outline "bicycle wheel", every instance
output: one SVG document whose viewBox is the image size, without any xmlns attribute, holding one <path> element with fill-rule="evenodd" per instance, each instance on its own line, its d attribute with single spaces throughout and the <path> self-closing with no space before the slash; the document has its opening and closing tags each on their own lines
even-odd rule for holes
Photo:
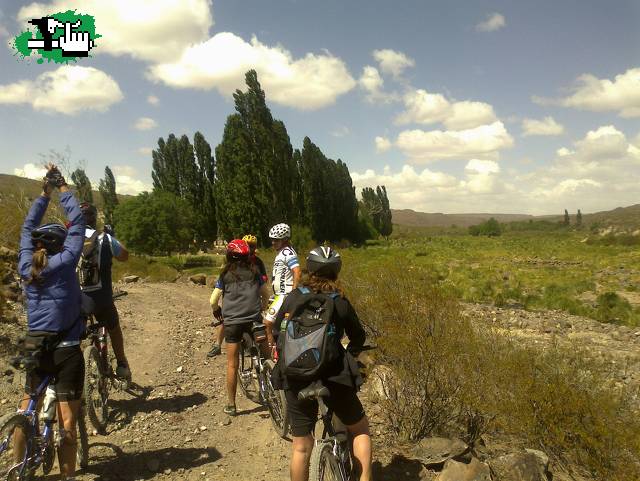
<svg viewBox="0 0 640 481">
<path fill-rule="evenodd" d="M 252 352 L 253 340 L 250 334 L 244 332 L 240 347 L 240 356 L 238 372 L 238 383 L 242 391 L 247 398 L 252 401 L 259 404 L 260 399 L 258 380 L 257 380 L 252 361 Z"/>
<path fill-rule="evenodd" d="M 27 456 L 33 456 L 37 445 L 32 429 L 26 417 L 20 414 L 15 413 L 11 413 L 0 418 L 0 479 L 10 481 L 26 481 L 32 479 L 33 471 Z M 16 448 L 16 438 L 21 437 L 26 441 L 22 454 Z"/>
<path fill-rule="evenodd" d="M 108 418 L 108 410 L 107 406 L 108 392 L 108 381 L 101 366 L 101 361 L 99 351 L 92 345 L 85 348 L 83 353 L 85 364 L 85 376 L 83 392 L 86 405 L 86 412 L 90 422 L 96 431 L 104 434 Z"/>
<path fill-rule="evenodd" d="M 309 481 L 349 481 L 342 476 L 340 466 L 340 460 L 333 452 L 332 445 L 327 442 L 323 442 L 314 446 L 311 455 L 309 469 Z"/>
<path fill-rule="evenodd" d="M 77 447 L 76 461 L 79 467 L 84 470 L 88 465 L 88 459 L 89 445 L 86 421 L 86 410 L 85 403 L 83 400 L 77 420 L 77 438 L 78 442 Z"/>
<path fill-rule="evenodd" d="M 264 371 L 265 387 L 265 391 L 264 395 L 270 415 L 273 426 L 278 435 L 283 438 L 287 437 L 289 425 L 289 420 L 287 412 L 287 403 L 284 391 L 274 389 L 271 379 L 271 374 L 276 364 L 271 360 L 266 360 L 263 365 Z"/>
</svg>

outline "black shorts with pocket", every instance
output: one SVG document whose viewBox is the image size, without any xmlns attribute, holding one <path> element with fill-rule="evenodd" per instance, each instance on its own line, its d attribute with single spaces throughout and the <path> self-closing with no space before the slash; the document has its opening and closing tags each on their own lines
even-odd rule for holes
<svg viewBox="0 0 640 481">
<path fill-rule="evenodd" d="M 252 327 L 253 321 L 249 321 L 238 324 L 233 324 L 229 325 L 226 321 L 223 325 L 224 327 L 224 337 L 226 343 L 238 343 L 242 341 L 243 333 L 248 333 L 252 336 Z"/>
<path fill-rule="evenodd" d="M 103 325 L 109 330 L 116 328 L 119 324 L 119 315 L 116 307 L 113 301 L 102 305 L 97 304 L 94 314 L 95 319 L 98 324 Z"/>
<path fill-rule="evenodd" d="M 27 374 L 25 388 L 25 392 L 30 394 L 34 393 L 46 375 L 53 376 L 56 389 L 57 397 L 59 401 L 69 401 L 81 399 L 83 390 L 85 368 L 83 355 L 79 345 L 73 346 L 58 348 L 53 351 L 43 353 L 37 368 Z"/>
<path fill-rule="evenodd" d="M 324 384 L 329 390 L 330 396 L 324 399 L 326 406 L 333 411 L 343 424 L 348 425 L 353 425 L 360 421 L 365 415 L 364 409 L 357 395 L 356 388 L 337 383 L 325 381 Z M 296 437 L 302 437 L 312 433 L 318 417 L 318 402 L 314 399 L 300 401 L 297 397 L 299 389 L 293 389 L 287 388 L 285 392 L 287 403 L 287 410 L 290 420 L 291 434 Z"/>
</svg>

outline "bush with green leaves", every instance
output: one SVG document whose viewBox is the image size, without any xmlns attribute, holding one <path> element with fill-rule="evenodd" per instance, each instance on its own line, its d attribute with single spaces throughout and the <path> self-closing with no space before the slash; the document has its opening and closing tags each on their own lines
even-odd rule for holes
<svg viewBox="0 0 640 481">
<path fill-rule="evenodd" d="M 499 236 L 503 233 L 500 224 L 496 219 L 493 217 L 477 225 L 469 226 L 469 234 L 476 236 L 487 236 L 492 237 Z"/>
<path fill-rule="evenodd" d="M 194 238 L 194 226 L 192 209 L 186 201 L 170 193 L 161 191 L 156 191 L 152 193 L 143 192 L 133 199 L 121 204 L 115 209 L 114 216 L 115 222 L 118 226 L 118 236 L 132 252 L 150 255 L 169 255 L 176 252 L 184 252 L 188 250 Z"/>
</svg>

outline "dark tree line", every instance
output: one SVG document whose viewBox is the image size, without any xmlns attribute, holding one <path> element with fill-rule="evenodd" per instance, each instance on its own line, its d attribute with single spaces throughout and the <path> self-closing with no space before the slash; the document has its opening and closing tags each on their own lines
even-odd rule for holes
<svg viewBox="0 0 640 481">
<path fill-rule="evenodd" d="M 209 145 L 200 133 L 195 134 L 193 146 L 185 135 L 178 139 L 173 133 L 166 139 L 159 139 L 158 148 L 153 151 L 153 176 L 154 191 L 168 192 L 186 201 L 193 208 L 196 240 L 212 239 L 217 236 L 228 239 L 250 232 L 255 233 L 264 243 L 271 225 L 281 222 L 308 227 L 316 241 L 363 240 L 355 190 L 348 168 L 344 162 L 327 158 L 317 146 L 306 136 L 301 150 L 294 150 L 284 123 L 273 118 L 255 71 L 251 70 L 245 76 L 247 91 L 237 90 L 234 95 L 236 112 L 227 118 L 221 142 L 215 149 L 215 161 Z M 384 235 L 390 234 L 391 220 L 386 190 L 378 190 L 388 215 L 381 223 L 389 227 L 379 231 Z"/>
</svg>

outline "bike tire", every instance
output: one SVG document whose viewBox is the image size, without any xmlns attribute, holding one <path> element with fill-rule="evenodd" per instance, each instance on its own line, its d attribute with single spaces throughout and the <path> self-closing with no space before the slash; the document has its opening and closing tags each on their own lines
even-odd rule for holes
<svg viewBox="0 0 640 481">
<path fill-rule="evenodd" d="M 79 467 L 84 470 L 88 467 L 89 451 L 89 443 L 86 422 L 86 409 L 85 402 L 83 401 L 80 408 L 77 421 L 77 438 L 78 442 L 77 446 L 76 461 Z"/>
<path fill-rule="evenodd" d="M 36 447 L 35 437 L 31 426 L 28 420 L 24 415 L 16 413 L 11 413 L 0 418 L 0 479 L 11 481 L 28 481 L 32 479 L 34 470 L 30 465 L 24 466 L 24 460 L 18 463 L 15 462 L 12 438 L 16 429 L 22 429 L 26 440 L 26 450 L 33 456 Z"/>
<path fill-rule="evenodd" d="M 264 370 L 265 382 L 267 389 L 265 396 L 273 427 L 278 435 L 283 438 L 287 438 L 289 427 L 289 417 L 287 411 L 287 403 L 285 394 L 283 390 L 276 390 L 271 381 L 271 377 L 275 364 L 273 360 L 266 360 L 263 366 Z"/>
<path fill-rule="evenodd" d="M 108 381 L 101 366 L 101 361 L 99 353 L 95 346 L 91 345 L 86 347 L 83 353 L 85 364 L 85 375 L 83 391 L 87 416 L 91 424 L 96 431 L 102 434 L 106 431 L 106 427 L 108 419 L 108 408 L 107 404 L 108 392 Z"/>
<path fill-rule="evenodd" d="M 342 476 L 339 464 L 340 460 L 333 452 L 332 445 L 327 442 L 321 442 L 313 447 L 310 459 L 309 470 L 309 481 L 350 481 Z"/>
<path fill-rule="evenodd" d="M 245 332 L 240 345 L 240 357 L 237 375 L 238 377 L 238 384 L 246 398 L 260 405 L 260 395 L 258 381 L 255 377 L 251 355 L 251 349 L 253 342 L 251 335 Z"/>
</svg>

